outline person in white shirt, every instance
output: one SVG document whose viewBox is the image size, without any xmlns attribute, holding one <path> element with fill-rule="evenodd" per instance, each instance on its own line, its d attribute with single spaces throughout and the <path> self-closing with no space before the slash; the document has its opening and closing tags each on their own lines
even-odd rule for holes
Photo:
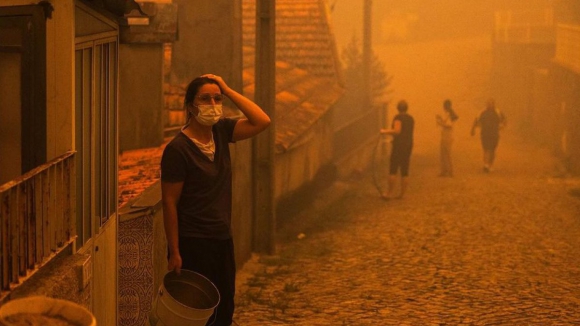
<svg viewBox="0 0 580 326">
<path fill-rule="evenodd" d="M 443 106 L 444 111 L 442 115 L 438 114 L 436 116 L 436 120 L 437 124 L 441 129 L 440 157 L 441 159 L 441 170 L 439 176 L 444 177 L 453 177 L 453 168 L 451 156 L 451 153 L 453 141 L 453 126 L 458 117 L 452 108 L 452 102 L 448 99 L 444 101 Z"/>
</svg>

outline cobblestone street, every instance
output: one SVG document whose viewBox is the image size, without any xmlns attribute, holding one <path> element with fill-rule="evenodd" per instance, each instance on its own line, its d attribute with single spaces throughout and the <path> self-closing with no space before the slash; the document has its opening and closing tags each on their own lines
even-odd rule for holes
<svg viewBox="0 0 580 326">
<path fill-rule="evenodd" d="M 278 254 L 274 256 L 256 256 L 239 271 L 235 322 L 240 325 L 580 325 L 580 199 L 569 192 L 579 185 L 574 179 L 554 177 L 555 165 L 546 152 L 524 146 L 513 139 L 502 139 L 498 169 L 490 174 L 480 173 L 476 139 L 463 141 L 464 151 L 474 155 L 456 155 L 457 175 L 453 178 L 439 178 L 434 149 L 414 156 L 412 177 L 408 197 L 387 202 L 380 199 L 372 181 L 372 170 L 356 180 L 339 182 L 280 231 Z"/>
<path fill-rule="evenodd" d="M 410 100 L 409 113 L 417 118 L 415 149 L 412 157 L 409 188 L 405 199 L 386 201 L 379 198 L 373 176 L 379 176 L 379 187 L 385 188 L 385 167 L 369 170 L 349 180 L 341 180 L 328 190 L 318 196 L 315 202 L 291 220 L 280 224 L 277 254 L 273 256 L 257 255 L 239 269 L 235 322 L 242 326 L 277 325 L 571 325 L 580 325 L 580 199 L 577 195 L 580 183 L 578 178 L 565 177 L 548 150 L 533 147 L 514 135 L 517 123 L 510 121 L 499 145 L 495 171 L 489 174 L 482 173 L 482 155 L 478 136 L 469 137 L 469 127 L 485 96 L 485 75 L 489 62 L 489 46 L 483 41 L 441 45 L 439 51 L 414 45 L 400 51 L 396 49 L 387 54 L 392 66 L 386 68 L 398 78 L 399 97 Z M 453 154 L 456 175 L 452 178 L 439 178 L 439 137 L 433 118 L 442 101 L 442 96 L 452 96 L 461 117 L 456 126 Z M 438 62 L 428 57 L 415 58 L 411 54 L 445 52 L 449 62 Z M 437 84 L 413 76 L 438 76 Z M 463 88 L 456 87 L 458 80 L 462 80 Z"/>
</svg>

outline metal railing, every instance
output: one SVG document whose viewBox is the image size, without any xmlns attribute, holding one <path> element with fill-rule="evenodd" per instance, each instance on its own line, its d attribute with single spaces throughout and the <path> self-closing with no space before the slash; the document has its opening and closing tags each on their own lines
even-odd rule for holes
<svg viewBox="0 0 580 326">
<path fill-rule="evenodd" d="M 74 152 L 68 152 L 40 166 L 9 182 L 0 186 L 0 270 L 1 292 L 9 291 L 21 283 L 22 279 L 30 276 L 53 257 L 71 241 L 75 232 L 75 221 L 73 217 L 73 204 L 72 179 L 74 171 Z"/>
<path fill-rule="evenodd" d="M 580 26 L 576 25 L 557 25 L 557 37 L 556 48 L 555 61 L 560 64 L 575 71 L 575 72 L 580 73 Z"/>
</svg>

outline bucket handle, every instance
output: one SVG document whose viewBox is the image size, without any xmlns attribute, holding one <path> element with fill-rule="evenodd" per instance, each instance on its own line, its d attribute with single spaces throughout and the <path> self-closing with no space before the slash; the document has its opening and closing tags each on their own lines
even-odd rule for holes
<svg viewBox="0 0 580 326">
<path fill-rule="evenodd" d="M 205 325 L 208 326 L 212 326 L 215 322 L 217 319 L 217 306 L 214 311 L 213 317 L 213 321 L 210 323 Z"/>
</svg>

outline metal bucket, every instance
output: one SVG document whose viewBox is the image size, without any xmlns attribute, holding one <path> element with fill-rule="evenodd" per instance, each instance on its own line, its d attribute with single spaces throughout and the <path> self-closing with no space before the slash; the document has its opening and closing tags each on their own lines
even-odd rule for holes
<svg viewBox="0 0 580 326">
<path fill-rule="evenodd" d="M 152 310 L 149 317 L 150 326 L 205 326 L 212 315 L 220 300 L 220 296 L 216 287 L 209 279 L 198 273 L 187 270 L 181 270 L 179 275 L 173 271 L 167 273 L 164 278 L 153 304 Z"/>
<path fill-rule="evenodd" d="M 42 315 L 48 317 L 55 317 L 63 319 L 72 324 L 82 326 L 96 326 L 97 324 L 95 317 L 85 307 L 70 301 L 42 296 L 33 296 L 9 301 L 0 308 L 0 319 L 22 314 L 27 314 L 38 315 Z M 29 325 L 32 319 L 29 319 L 26 325 Z"/>
</svg>

